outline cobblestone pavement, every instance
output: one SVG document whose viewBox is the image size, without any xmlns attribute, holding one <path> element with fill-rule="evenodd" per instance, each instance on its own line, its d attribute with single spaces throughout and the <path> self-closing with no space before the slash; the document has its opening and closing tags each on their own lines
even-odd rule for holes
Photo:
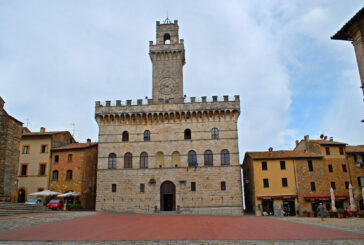
<svg viewBox="0 0 364 245">
<path fill-rule="evenodd" d="M 196 245 L 206 244 L 211 245 L 219 245 L 223 244 L 232 245 L 240 244 L 255 245 L 278 244 L 298 244 L 309 245 L 316 244 L 320 245 L 333 244 L 346 244 L 350 245 L 355 244 L 364 244 L 364 239 L 357 239 L 333 240 L 329 238 L 326 240 L 316 239 L 318 240 L 303 240 L 301 236 L 300 240 L 279 240 L 275 239 L 271 240 L 187 240 L 173 241 L 169 240 L 153 241 L 148 241 L 141 239 L 138 241 L 107 241 L 52 241 L 52 239 L 40 241 L 0 241 L 0 244 L 26 244 L 33 245 L 38 244 L 42 245 L 44 244 L 51 245 L 55 244 L 78 245 L 94 244 L 99 245 L 138 245 L 175 244 L 179 245 L 183 244 Z M 252 219 L 244 219 L 250 217 L 227 217 L 229 222 L 242 219 L 245 221 L 252 221 L 258 220 L 264 225 L 268 223 L 274 225 L 283 224 L 281 225 L 298 226 L 302 224 L 320 226 L 318 228 L 324 232 L 333 232 L 332 228 L 339 230 L 336 232 L 345 231 L 364 234 L 364 219 L 350 218 L 352 219 L 326 219 L 323 222 L 318 218 L 284 217 L 278 217 L 260 218 L 251 216 Z M 96 220 L 100 213 L 95 217 L 96 212 L 51 212 L 53 213 L 37 214 L 26 216 L 14 216 L 7 218 L 0 218 L 0 231 L 8 231 L 23 228 L 52 223 L 59 226 L 66 223 L 71 224 L 74 222 L 89 220 L 85 223 Z M 264 226 L 259 229 L 255 226 L 254 222 L 250 222 L 248 226 L 254 226 L 255 229 L 243 231 L 247 233 L 255 232 L 259 234 L 265 231 L 268 226 Z M 147 222 L 148 218 L 166 219 L 161 216 L 153 216 L 149 215 L 145 216 L 138 215 L 134 215 L 134 219 L 143 219 L 147 216 L 146 221 L 140 220 L 138 221 Z M 129 215 L 117 215 L 101 213 L 101 217 L 104 216 L 117 217 L 117 220 L 126 219 Z M 211 224 L 216 225 L 214 216 L 206 217 L 209 220 L 204 220 L 204 224 Z M 224 223 L 228 221 L 220 217 L 215 217 Z M 303 229 L 312 228 L 312 226 L 303 226 Z M 89 229 L 88 233 L 93 232 L 93 229 Z M 276 224 L 274 220 L 281 221 Z M 219 230 L 214 230 L 211 232 L 219 232 Z M 153 225 L 158 226 L 158 221 Z M 327 230 L 322 227 L 331 228 Z M 247 229 L 245 226 L 240 229 Z M 58 221 L 63 221 L 57 225 Z M 172 218 L 166 218 L 169 220 Z"/>
<path fill-rule="evenodd" d="M 23 228 L 44 224 L 68 220 L 76 218 L 86 217 L 87 216 L 96 215 L 96 212 L 89 212 L 85 211 L 79 212 L 63 212 L 56 211 L 52 212 L 24 215 L 20 215 L 1 217 L 0 220 L 0 232 L 5 231 Z"/>
<path fill-rule="evenodd" d="M 299 223 L 304 224 L 317 225 L 323 227 L 337 229 L 344 231 L 352 232 L 362 234 L 364 235 L 364 219 L 362 218 L 345 218 L 341 219 L 335 218 L 326 218 L 322 222 L 320 218 L 297 217 L 276 217 L 272 216 L 272 218 Z"/>
</svg>

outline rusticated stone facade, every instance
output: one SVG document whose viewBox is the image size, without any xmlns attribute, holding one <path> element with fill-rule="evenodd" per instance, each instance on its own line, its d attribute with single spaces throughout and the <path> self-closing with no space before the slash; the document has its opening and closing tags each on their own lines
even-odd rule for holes
<svg viewBox="0 0 364 245">
<path fill-rule="evenodd" d="M 19 147 L 22 131 L 22 127 L 23 123 L 12 117 L 4 110 L 4 101 L 0 96 L 0 201 L 10 201 L 15 202 L 17 194 L 17 172 L 19 161 Z"/>
<path fill-rule="evenodd" d="M 65 193 L 70 191 L 77 192 L 81 195 L 75 199 L 78 199 L 83 209 L 91 210 L 95 210 L 96 184 L 97 152 L 97 143 L 93 143 L 89 139 L 87 143 L 76 143 L 60 147 L 52 148 L 52 159 L 50 179 L 50 190 Z"/>
<path fill-rule="evenodd" d="M 232 100 L 226 95 L 221 102 L 216 95 L 210 100 L 203 96 L 200 102 L 193 97 L 187 102 L 183 95 L 183 82 L 182 69 L 185 62 L 183 40 L 178 39 L 178 22 L 170 23 L 168 18 L 164 24 L 157 23 L 157 43 L 150 42 L 150 55 L 153 65 L 153 98 L 146 101 L 138 100 L 134 105 L 130 99 L 125 104 L 118 100 L 113 106 L 109 100 L 102 104 L 96 101 L 95 117 L 99 127 L 99 141 L 97 185 L 96 210 L 111 210 L 125 212 L 143 212 L 175 211 L 185 213 L 242 215 L 242 201 L 241 176 L 239 162 L 237 123 L 240 112 L 239 95 Z"/>
</svg>

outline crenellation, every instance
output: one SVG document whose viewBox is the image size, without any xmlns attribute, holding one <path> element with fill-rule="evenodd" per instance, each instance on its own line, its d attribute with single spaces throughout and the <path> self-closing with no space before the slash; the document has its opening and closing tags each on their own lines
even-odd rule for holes
<svg viewBox="0 0 364 245">
<path fill-rule="evenodd" d="M 120 107 L 122 105 L 122 101 L 120 100 L 116 100 L 116 106 Z"/>
</svg>

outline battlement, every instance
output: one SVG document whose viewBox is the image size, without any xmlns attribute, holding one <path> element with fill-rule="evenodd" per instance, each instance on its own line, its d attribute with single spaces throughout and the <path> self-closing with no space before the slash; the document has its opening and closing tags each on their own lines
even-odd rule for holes
<svg viewBox="0 0 364 245">
<path fill-rule="evenodd" d="M 188 102 L 187 98 L 184 99 L 184 102 L 180 103 L 173 101 L 173 99 L 168 100 L 160 99 L 156 104 L 152 99 L 148 99 L 126 100 L 124 101 L 120 100 L 116 100 L 114 105 L 110 102 L 112 101 L 106 101 L 103 103 L 99 102 L 101 101 L 96 101 L 95 106 L 98 107 L 120 107 L 139 106 L 148 105 L 175 104 L 192 104 L 211 103 L 232 102 L 240 102 L 240 97 L 239 95 L 235 95 L 233 100 L 229 100 L 229 96 L 227 95 L 222 96 L 224 97 L 213 96 L 210 98 L 205 97 L 207 96 L 203 96 L 199 98 L 194 97 L 190 97 Z"/>
</svg>

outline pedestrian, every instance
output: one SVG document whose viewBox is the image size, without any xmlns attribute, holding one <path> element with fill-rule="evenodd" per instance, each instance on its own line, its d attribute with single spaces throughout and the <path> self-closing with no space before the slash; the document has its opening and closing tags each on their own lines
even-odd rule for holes
<svg viewBox="0 0 364 245">
<path fill-rule="evenodd" d="M 324 207 L 322 203 L 320 203 L 317 209 L 317 210 L 319 213 L 321 217 L 321 221 L 324 221 L 324 214 L 325 216 L 324 211 Z"/>
</svg>

